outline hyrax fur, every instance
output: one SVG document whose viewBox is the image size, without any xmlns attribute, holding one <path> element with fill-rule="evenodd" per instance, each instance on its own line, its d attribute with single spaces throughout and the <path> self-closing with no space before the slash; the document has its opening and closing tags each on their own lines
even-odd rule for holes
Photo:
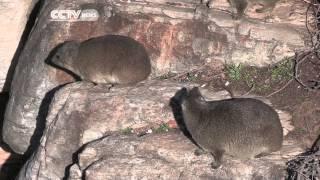
<svg viewBox="0 0 320 180">
<path fill-rule="evenodd" d="M 245 11 L 249 3 L 250 4 L 259 4 L 263 6 L 262 8 L 256 9 L 257 14 L 258 13 L 261 13 L 269 11 L 272 11 L 276 4 L 279 0 L 228 0 L 230 4 L 233 9 L 236 9 L 236 13 L 233 13 L 235 19 L 239 19 L 243 17 Z M 208 7 L 212 7 L 214 0 L 202 0 L 202 3 L 207 5 Z"/>
<path fill-rule="evenodd" d="M 227 154 L 240 159 L 249 159 L 262 156 L 278 150 L 281 148 L 283 139 L 283 130 L 278 115 L 274 109 L 261 101 L 249 98 L 237 98 L 215 101 L 205 101 L 200 93 L 198 88 L 194 88 L 189 91 L 184 87 L 181 91 L 181 105 L 184 122 L 186 127 L 193 139 L 203 150 L 208 151 L 213 155 L 215 161 L 212 165 L 213 168 L 218 168 L 222 163 L 223 154 Z"/>
<path fill-rule="evenodd" d="M 90 81 L 99 84 L 99 83 L 120 84 L 131 84 L 136 83 L 145 79 L 148 77 L 151 71 L 151 66 L 149 57 L 143 45 L 131 38 L 125 36 L 115 35 L 107 35 L 90 39 L 83 42 L 70 41 L 63 44 L 52 57 L 51 63 L 59 67 L 63 68 L 72 72 L 84 80 Z"/>
</svg>

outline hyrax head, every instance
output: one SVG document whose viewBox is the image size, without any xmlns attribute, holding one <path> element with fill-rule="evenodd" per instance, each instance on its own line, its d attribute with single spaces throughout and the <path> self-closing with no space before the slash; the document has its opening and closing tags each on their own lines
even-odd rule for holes
<svg viewBox="0 0 320 180">
<path fill-rule="evenodd" d="M 203 96 L 202 96 L 200 91 L 198 87 L 195 87 L 190 90 L 185 89 L 187 88 L 183 88 L 181 91 L 181 97 L 182 105 L 186 105 L 186 103 L 199 104 L 197 105 L 205 104 L 206 102 Z"/>
<path fill-rule="evenodd" d="M 57 47 L 56 51 L 53 55 L 49 61 L 50 64 L 57 66 L 61 68 L 66 68 L 64 69 L 72 70 L 73 68 L 74 62 L 77 58 L 79 50 L 80 43 L 75 41 L 70 41 L 63 43 L 61 46 Z"/>
</svg>

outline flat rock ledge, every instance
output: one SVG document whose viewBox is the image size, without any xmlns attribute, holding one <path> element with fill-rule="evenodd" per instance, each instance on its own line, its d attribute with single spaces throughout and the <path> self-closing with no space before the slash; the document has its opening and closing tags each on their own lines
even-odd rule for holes
<svg viewBox="0 0 320 180">
<path fill-rule="evenodd" d="M 208 154 L 197 156 L 193 152 L 198 148 L 193 143 L 180 132 L 170 132 L 166 133 L 148 135 L 144 137 L 138 137 L 118 135 L 119 136 L 110 136 L 94 142 L 87 145 L 84 149 L 78 156 L 78 162 L 70 167 L 69 180 L 79 180 L 84 179 L 88 180 L 117 179 L 168 179 L 172 180 L 185 179 L 282 179 L 286 176 L 285 169 L 285 164 L 290 158 L 292 153 L 296 153 L 296 148 L 292 149 L 292 145 L 286 144 L 282 150 L 266 157 L 258 159 L 243 161 L 237 160 L 226 156 L 224 165 L 218 169 L 212 169 L 210 164 L 213 160 L 212 156 Z"/>
<path fill-rule="evenodd" d="M 70 84 L 57 91 L 50 106 L 46 122 L 46 127 L 39 147 L 23 167 L 17 179 L 21 180 L 42 179 L 92 179 L 96 180 L 103 179 L 225 179 L 250 179 L 254 178 L 279 179 L 285 176 L 286 162 L 303 151 L 297 147 L 297 142 L 286 139 L 280 152 L 258 159 L 242 161 L 227 157 L 222 167 L 216 170 L 212 169 L 210 164 L 213 160 L 210 154 L 198 156 L 194 155 L 194 151 L 198 148 L 180 131 L 175 129 L 138 136 L 134 133 L 127 133 L 128 128 L 138 131 L 152 129 L 175 118 L 169 104 L 170 100 L 181 87 L 191 87 L 196 85 L 191 83 L 179 83 L 162 80 L 150 80 L 131 87 L 112 87 L 104 85 L 96 86 L 90 83 L 80 82 Z M 228 98 L 228 94 L 223 92 L 210 93 L 210 99 Z"/>
</svg>

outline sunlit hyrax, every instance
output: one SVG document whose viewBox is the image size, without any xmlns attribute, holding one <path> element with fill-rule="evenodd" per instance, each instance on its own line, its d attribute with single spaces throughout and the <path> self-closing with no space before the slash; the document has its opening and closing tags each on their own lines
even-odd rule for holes
<svg viewBox="0 0 320 180">
<path fill-rule="evenodd" d="M 221 165 L 223 155 L 226 154 L 230 155 L 239 159 L 249 159 L 266 155 L 269 153 L 279 150 L 281 147 L 283 139 L 283 132 L 278 115 L 274 109 L 261 101 L 255 99 L 245 98 L 237 98 L 215 101 L 205 101 L 200 93 L 198 88 L 194 88 L 189 91 L 187 89 L 183 88 L 180 93 L 182 111 L 184 122 L 194 141 L 203 149 L 213 154 L 215 160 L 212 164 L 212 168 L 217 168 Z"/>
<path fill-rule="evenodd" d="M 83 80 L 90 81 L 98 84 L 102 83 L 115 84 L 132 84 L 146 79 L 149 75 L 151 71 L 150 59 L 143 45 L 135 40 L 129 37 L 117 35 L 108 35 L 90 39 L 83 42 L 70 41 L 63 44 L 52 57 L 51 62 L 52 64 L 72 72 Z"/>
<path fill-rule="evenodd" d="M 257 14 L 258 13 L 261 13 L 269 11 L 272 11 L 276 4 L 279 0 L 229 0 L 229 2 L 232 8 L 235 9 L 236 9 L 236 13 L 234 13 L 234 17 L 235 19 L 239 19 L 243 16 L 248 4 L 258 4 L 263 6 L 262 8 L 256 9 Z M 202 0 L 202 3 L 207 4 L 207 6 L 212 7 L 212 5 L 215 0 Z"/>
</svg>

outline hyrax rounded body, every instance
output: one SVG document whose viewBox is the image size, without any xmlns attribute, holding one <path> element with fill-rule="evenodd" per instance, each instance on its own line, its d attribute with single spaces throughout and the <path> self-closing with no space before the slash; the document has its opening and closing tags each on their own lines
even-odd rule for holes
<svg viewBox="0 0 320 180">
<path fill-rule="evenodd" d="M 264 155 L 280 149 L 283 141 L 283 132 L 278 115 L 274 109 L 261 101 L 255 99 L 245 98 L 237 98 L 215 101 L 205 101 L 201 95 L 198 88 L 194 88 L 188 92 L 185 88 L 182 91 L 182 112 L 185 124 L 187 129 L 197 144 L 205 150 L 211 152 L 215 159 L 213 166 L 215 168 L 219 167 L 222 162 L 222 156 L 225 153 L 240 159 L 248 159 Z"/>
<path fill-rule="evenodd" d="M 151 71 L 151 66 L 149 57 L 143 45 L 135 40 L 129 37 L 117 35 L 108 35 L 94 38 L 81 42 L 72 41 L 64 43 L 57 51 L 51 60 L 53 64 L 72 72 L 82 79 L 96 83 L 127 84 L 136 83 L 145 79 L 148 77 Z"/>
</svg>

